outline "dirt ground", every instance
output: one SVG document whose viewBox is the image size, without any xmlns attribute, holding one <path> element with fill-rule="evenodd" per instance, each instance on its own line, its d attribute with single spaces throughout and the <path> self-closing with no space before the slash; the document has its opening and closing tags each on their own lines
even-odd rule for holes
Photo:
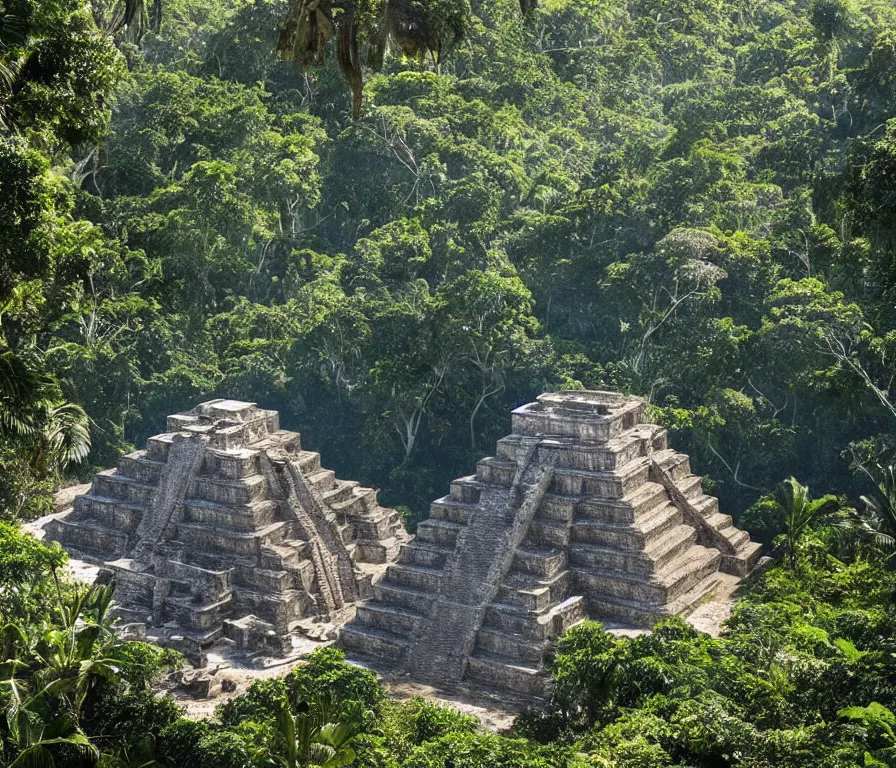
<svg viewBox="0 0 896 768">
<path fill-rule="evenodd" d="M 211 673 L 215 680 L 208 699 L 193 699 L 182 691 L 168 692 L 194 718 L 212 717 L 218 705 L 241 694 L 257 679 L 284 676 L 301 662 L 301 656 L 329 644 L 297 637 L 293 655 L 285 659 L 264 658 L 250 659 L 243 655 L 231 653 L 226 647 L 209 651 L 207 672 Z M 495 732 L 505 732 L 510 728 L 519 708 L 487 697 L 445 693 L 430 686 L 383 674 L 381 670 L 374 669 L 391 695 L 399 700 L 407 700 L 416 696 L 476 717 L 482 727 Z M 734 593 L 740 580 L 736 577 L 719 573 L 721 584 L 709 600 L 698 607 L 687 619 L 692 626 L 715 637 L 719 635 L 723 622 L 730 616 Z M 617 626 L 608 628 L 616 635 L 629 637 L 644 634 L 647 630 Z M 221 683 L 226 678 L 237 684 L 234 691 L 226 693 L 221 692 Z"/>
<path fill-rule="evenodd" d="M 162 694 L 172 698 L 185 709 L 187 715 L 193 718 L 212 718 L 218 706 L 244 693 L 255 680 L 282 677 L 302 663 L 301 656 L 328 644 L 308 640 L 297 647 L 294 654 L 284 659 L 249 659 L 243 655 L 231 653 L 227 648 L 212 649 L 208 656 L 208 666 L 199 672 L 212 676 L 212 682 L 209 698 L 195 699 L 179 688 L 163 690 Z M 476 717 L 482 726 L 495 732 L 506 731 L 512 724 L 516 711 L 495 702 L 461 695 L 446 695 L 428 686 L 408 682 L 385 679 L 381 676 L 381 680 L 391 695 L 399 700 L 407 700 L 416 696 L 453 708 L 462 713 Z M 226 693 L 222 690 L 225 679 L 235 685 L 235 689 Z"/>
<path fill-rule="evenodd" d="M 191 718 L 212 718 L 217 706 L 245 692 L 254 680 L 284 676 L 302 662 L 302 657 L 330 643 L 302 635 L 294 635 L 292 652 L 287 658 L 273 658 L 260 655 L 250 656 L 222 644 L 209 650 L 207 666 L 201 670 L 187 669 L 187 676 L 208 676 L 211 681 L 208 698 L 193 698 L 171 678 L 159 694 L 170 696 L 182 706 Z M 431 687 L 402 679 L 379 675 L 392 696 L 402 701 L 418 696 L 477 718 L 483 727 L 496 732 L 506 731 L 512 724 L 518 708 L 484 696 L 450 695 Z M 713 636 L 718 636 L 723 622 L 730 616 L 734 593 L 739 582 L 736 577 L 720 574 L 720 586 L 707 601 L 698 607 L 686 620 L 696 628 Z M 55 513 L 27 524 L 23 527 L 41 540 L 44 535 L 43 526 L 51 519 L 70 507 L 75 495 L 86 492 L 89 485 L 66 488 L 57 494 Z M 82 561 L 70 559 L 68 568 L 74 578 L 90 583 L 96 578 L 98 568 Z M 647 630 L 608 625 L 608 629 L 618 636 L 637 636 Z M 333 628 L 322 624 L 309 627 L 314 637 L 333 636 L 326 631 Z"/>
</svg>

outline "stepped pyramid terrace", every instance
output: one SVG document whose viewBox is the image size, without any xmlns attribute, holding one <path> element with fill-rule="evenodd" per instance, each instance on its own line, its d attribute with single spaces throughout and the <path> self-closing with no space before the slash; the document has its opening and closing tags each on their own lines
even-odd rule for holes
<svg viewBox="0 0 896 768">
<path fill-rule="evenodd" d="M 718 510 L 718 500 L 702 493 L 700 477 L 692 474 L 688 457 L 668 447 L 666 429 L 645 422 L 645 403 L 613 392 L 565 391 L 543 395 L 512 413 L 513 433 L 498 442 L 496 456 L 480 460 L 475 475 L 453 481 L 449 495 L 432 503 L 430 519 L 420 524 L 415 539 L 403 545 L 399 558 L 373 586 L 374 596 L 359 606 L 356 618 L 340 630 L 339 642 L 354 658 L 372 660 L 380 667 L 444 689 L 487 689 L 509 696 L 540 697 L 544 688 L 544 652 L 567 628 L 587 618 L 644 628 L 671 614 L 687 614 L 716 591 L 721 573 L 744 577 L 756 564 L 762 548 Z"/>
<path fill-rule="evenodd" d="M 201 660 L 203 649 L 223 638 L 242 649 L 288 654 L 297 622 L 315 616 L 337 621 L 370 592 L 372 580 L 393 560 L 408 537 L 396 511 L 378 506 L 375 490 L 337 479 L 332 471 L 321 468 L 319 454 L 302 449 L 299 434 L 280 429 L 278 413 L 246 402 L 216 399 L 168 418 L 167 432 L 148 439 L 147 448 L 121 457 L 118 468 L 97 474 L 88 493 L 76 498 L 72 509 L 45 525 L 47 538 L 60 542 L 72 555 L 109 570 L 117 583 L 118 612 L 122 620 L 162 628 L 158 638 Z"/>
</svg>

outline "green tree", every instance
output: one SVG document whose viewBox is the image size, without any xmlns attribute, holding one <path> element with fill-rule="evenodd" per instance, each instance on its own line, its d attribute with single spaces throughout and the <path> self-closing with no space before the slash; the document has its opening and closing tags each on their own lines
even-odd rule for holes
<svg viewBox="0 0 896 768">
<path fill-rule="evenodd" d="M 340 768 L 355 762 L 356 756 L 351 744 L 360 731 L 360 722 L 341 719 L 332 698 L 324 697 L 308 703 L 300 702 L 294 714 L 283 702 L 276 714 L 275 742 L 266 756 L 268 764 L 285 768 Z"/>
<path fill-rule="evenodd" d="M 800 542 L 811 526 L 829 516 L 838 509 L 840 505 L 836 497 L 830 495 L 817 499 L 811 499 L 808 487 L 801 485 L 795 478 L 790 477 L 775 488 L 773 498 L 783 516 L 784 523 L 783 546 L 787 556 L 789 566 L 792 571 L 796 570 L 797 556 Z"/>
</svg>

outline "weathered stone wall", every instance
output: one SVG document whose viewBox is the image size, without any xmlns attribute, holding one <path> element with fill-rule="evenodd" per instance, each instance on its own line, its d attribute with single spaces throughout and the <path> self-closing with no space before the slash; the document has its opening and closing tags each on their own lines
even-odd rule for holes
<svg viewBox="0 0 896 768">
<path fill-rule="evenodd" d="M 151 624 L 150 637 L 175 646 L 196 657 L 209 645 L 220 640 L 256 650 L 286 652 L 298 621 L 313 616 L 330 617 L 369 590 L 370 581 L 397 553 L 407 537 L 397 513 L 377 505 L 375 491 L 342 480 L 320 466 L 320 455 L 302 450 L 299 434 L 280 429 L 277 414 L 240 401 L 217 400 L 168 418 L 169 432 L 149 439 L 146 449 L 123 456 L 117 470 L 97 474 L 89 493 L 76 499 L 72 510 L 46 526 L 47 534 L 79 557 L 102 565 L 117 578 L 118 613 L 128 621 Z M 367 561 L 363 572 L 355 564 Z"/>
<path fill-rule="evenodd" d="M 359 607 L 356 619 L 341 630 L 340 641 L 349 652 L 374 659 L 414 678 L 448 688 L 477 687 L 501 690 L 506 695 L 539 696 L 543 689 L 543 655 L 561 633 L 586 617 L 643 627 L 671 614 L 688 612 L 716 588 L 718 569 L 740 575 L 748 573 L 761 550 L 718 509 L 718 501 L 702 493 L 700 478 L 691 473 L 688 458 L 668 448 L 666 430 L 644 422 L 644 402 L 616 393 L 579 391 L 547 394 L 513 412 L 513 433 L 499 442 L 497 455 L 478 462 L 476 475 L 454 481 L 449 495 L 433 503 L 430 516 L 374 588 L 374 598 Z"/>
</svg>

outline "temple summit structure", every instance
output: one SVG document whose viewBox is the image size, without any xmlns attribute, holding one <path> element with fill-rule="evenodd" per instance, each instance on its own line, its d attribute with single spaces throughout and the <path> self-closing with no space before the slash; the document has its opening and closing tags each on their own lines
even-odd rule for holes
<svg viewBox="0 0 896 768">
<path fill-rule="evenodd" d="M 419 525 L 415 539 L 404 544 L 398 559 L 373 586 L 373 597 L 359 606 L 356 618 L 341 629 L 339 641 L 355 658 L 376 660 L 381 667 L 445 689 L 492 689 L 509 696 L 538 697 L 543 693 L 545 651 L 567 628 L 587 618 L 644 628 L 667 616 L 689 613 L 716 590 L 722 573 L 745 577 L 757 562 L 762 550 L 719 509 L 718 500 L 703 493 L 700 478 L 692 473 L 688 457 L 669 448 L 665 428 L 645 422 L 645 402 L 613 392 L 564 391 L 544 395 L 512 412 L 512 433 L 498 442 L 496 456 L 480 460 L 475 475 L 455 480 L 448 495 L 432 503 L 430 518 Z"/>
</svg>

